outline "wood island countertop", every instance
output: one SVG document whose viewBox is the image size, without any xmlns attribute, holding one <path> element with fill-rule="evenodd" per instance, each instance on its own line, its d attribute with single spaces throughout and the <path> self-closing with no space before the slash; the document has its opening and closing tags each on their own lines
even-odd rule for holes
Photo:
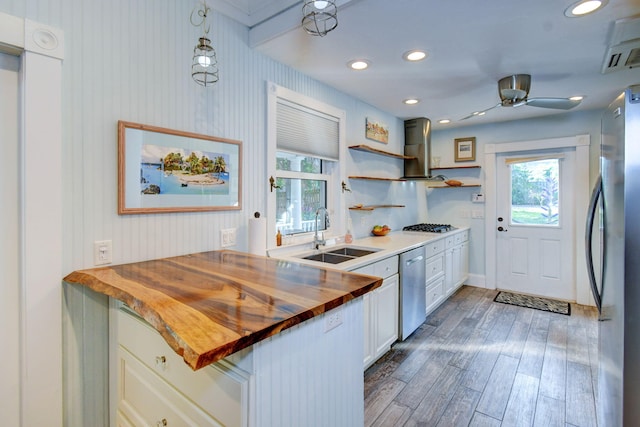
<svg viewBox="0 0 640 427">
<path fill-rule="evenodd" d="M 382 278 L 354 274 L 333 269 L 324 269 L 285 260 L 281 260 L 232 251 L 222 250 L 127 264 L 75 271 L 64 278 L 65 282 L 82 285 L 123 302 L 156 328 L 173 350 L 180 355 L 193 370 L 199 369 L 284 330 L 326 312 L 367 293 L 381 285 Z"/>
</svg>

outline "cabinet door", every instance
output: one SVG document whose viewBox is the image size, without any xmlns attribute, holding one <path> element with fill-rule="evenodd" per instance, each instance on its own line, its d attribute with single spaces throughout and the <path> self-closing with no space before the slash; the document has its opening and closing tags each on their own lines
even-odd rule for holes
<svg viewBox="0 0 640 427">
<path fill-rule="evenodd" d="M 445 292 L 448 297 L 452 293 L 454 289 L 454 279 L 455 281 L 454 273 L 453 256 L 454 252 L 453 248 L 448 248 L 445 253 L 445 278 L 444 282 Z"/>
<path fill-rule="evenodd" d="M 396 274 L 384 280 L 382 285 L 374 294 L 377 315 L 375 321 L 376 326 L 375 339 L 375 351 L 376 357 L 386 352 L 389 348 L 398 338 L 399 289 L 399 276 Z"/>
<path fill-rule="evenodd" d="M 468 243 L 466 242 L 460 245 L 460 280 L 461 284 L 467 280 L 469 275 L 469 250 Z"/>
<path fill-rule="evenodd" d="M 372 295 L 376 293 L 374 292 L 365 294 L 363 297 L 363 304 L 364 342 L 364 358 L 363 363 L 365 368 L 370 364 L 371 364 L 374 358 L 374 345 L 373 341 L 374 327 L 373 321 L 374 319 L 372 307 Z"/>
<path fill-rule="evenodd" d="M 461 271 L 461 249 L 459 245 L 453 248 L 453 252 L 452 256 L 453 262 L 453 289 L 457 288 L 460 284 L 461 278 L 462 278 Z"/>
</svg>

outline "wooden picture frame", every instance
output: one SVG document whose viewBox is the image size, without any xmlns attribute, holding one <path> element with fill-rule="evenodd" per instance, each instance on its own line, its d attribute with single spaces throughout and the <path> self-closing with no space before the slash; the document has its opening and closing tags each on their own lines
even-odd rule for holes
<svg viewBox="0 0 640 427">
<path fill-rule="evenodd" d="M 136 214 L 230 210 L 241 210 L 242 166 L 242 141 L 232 140 L 123 121 L 118 121 L 118 214 Z"/>
<path fill-rule="evenodd" d="M 459 138 L 455 139 L 455 145 L 454 158 L 455 162 L 460 162 L 475 161 L 476 157 L 475 149 L 476 141 L 476 137 L 467 137 L 463 138 Z"/>
</svg>

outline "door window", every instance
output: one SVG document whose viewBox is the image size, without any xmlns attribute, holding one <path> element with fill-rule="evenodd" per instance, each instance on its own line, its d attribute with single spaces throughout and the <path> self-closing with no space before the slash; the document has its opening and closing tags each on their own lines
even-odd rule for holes
<svg viewBox="0 0 640 427">
<path fill-rule="evenodd" d="M 511 174 L 511 225 L 560 226 L 560 187 L 559 183 L 560 169 L 560 158 L 524 161 L 514 161 L 510 164 Z"/>
</svg>

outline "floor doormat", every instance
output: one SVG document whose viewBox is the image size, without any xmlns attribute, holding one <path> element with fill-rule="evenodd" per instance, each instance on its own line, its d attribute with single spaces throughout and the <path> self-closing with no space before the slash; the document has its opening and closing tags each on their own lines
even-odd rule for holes
<svg viewBox="0 0 640 427">
<path fill-rule="evenodd" d="M 508 292 L 500 291 L 493 300 L 496 302 L 530 308 L 566 315 L 570 315 L 570 303 L 544 298 L 518 294 Z"/>
</svg>

